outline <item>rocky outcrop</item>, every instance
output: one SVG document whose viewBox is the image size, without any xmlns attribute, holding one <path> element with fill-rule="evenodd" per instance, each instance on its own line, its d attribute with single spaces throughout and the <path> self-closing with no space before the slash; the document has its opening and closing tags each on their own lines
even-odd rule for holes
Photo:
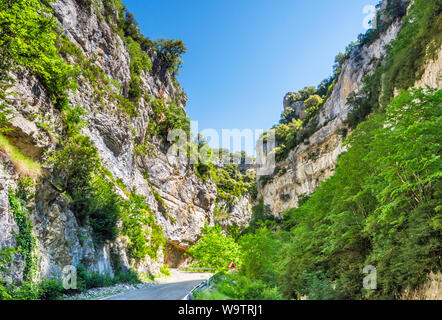
<svg viewBox="0 0 442 320">
<path fill-rule="evenodd" d="M 226 201 L 221 200 L 217 201 L 218 213 L 215 218 L 216 223 L 221 226 L 224 230 L 228 230 L 231 227 L 237 227 L 242 229 L 248 226 L 250 221 L 252 218 L 252 211 L 253 203 L 249 196 L 247 195 L 241 198 L 237 198 L 231 203 L 226 203 Z"/>
<path fill-rule="evenodd" d="M 422 76 L 420 80 L 415 83 L 414 87 L 423 87 L 428 86 L 434 88 L 438 88 L 442 87 L 442 46 L 435 52 L 435 59 L 429 61 L 425 68 Z"/>
<path fill-rule="evenodd" d="M 294 93 L 293 92 L 289 92 L 284 96 L 283 103 L 284 111 L 286 111 L 290 108 L 293 113 L 294 113 L 295 117 L 295 119 L 304 119 L 306 115 L 305 111 L 304 102 L 302 101 L 297 101 L 293 103 L 292 104 L 291 97 Z"/>
<path fill-rule="evenodd" d="M 19 231 L 13 212 L 9 210 L 8 189 L 15 186 L 10 184 L 17 178 L 17 174 L 15 171 L 13 166 L 6 155 L 0 152 L 1 165 L 0 170 L 0 248 L 4 249 L 7 248 L 13 248 L 18 244 L 15 236 Z M 22 257 L 19 255 L 12 254 L 10 257 L 12 261 L 4 261 L 2 258 L 3 268 L 7 268 L 8 272 L 3 276 L 7 279 L 5 280 L 10 282 L 21 279 L 23 273 L 24 265 Z M 5 272 L 1 268 L 0 271 Z"/>
</svg>

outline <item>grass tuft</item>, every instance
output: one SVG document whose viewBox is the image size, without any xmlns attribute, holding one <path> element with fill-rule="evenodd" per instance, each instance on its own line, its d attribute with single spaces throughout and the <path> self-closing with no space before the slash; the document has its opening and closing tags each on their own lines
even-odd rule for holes
<svg viewBox="0 0 442 320">
<path fill-rule="evenodd" d="M 41 173 L 41 164 L 23 154 L 18 148 L 11 144 L 9 140 L 4 136 L 0 134 L 0 151 L 7 155 L 10 160 L 13 164 L 16 170 L 21 176 L 28 177 L 35 179 L 39 177 Z"/>
</svg>

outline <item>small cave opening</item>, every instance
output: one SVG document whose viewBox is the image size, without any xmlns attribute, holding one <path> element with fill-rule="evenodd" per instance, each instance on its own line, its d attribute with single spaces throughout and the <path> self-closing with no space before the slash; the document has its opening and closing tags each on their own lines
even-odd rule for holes
<svg viewBox="0 0 442 320">
<path fill-rule="evenodd" d="M 191 263 L 192 260 L 193 259 L 186 254 L 190 254 L 190 253 L 189 249 L 174 242 L 168 242 L 166 245 L 164 261 L 165 265 L 166 264 L 171 268 L 179 268 L 187 265 Z"/>
</svg>

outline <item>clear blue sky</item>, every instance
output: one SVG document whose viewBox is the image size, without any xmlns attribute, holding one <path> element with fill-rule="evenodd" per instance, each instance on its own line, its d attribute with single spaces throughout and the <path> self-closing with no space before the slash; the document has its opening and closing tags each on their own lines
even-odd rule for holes
<svg viewBox="0 0 442 320">
<path fill-rule="evenodd" d="M 187 47 L 187 52 L 183 57 L 184 65 L 178 78 L 188 96 L 187 111 L 191 120 L 199 120 L 199 129 L 212 128 L 217 130 L 235 128 L 268 129 L 278 122 L 282 109 L 282 100 L 286 92 L 299 90 L 305 86 L 316 85 L 331 74 L 334 57 L 352 41 L 356 40 L 358 34 L 363 32 L 364 6 L 377 4 L 379 0 L 198 0 L 123 0 L 123 2 L 135 16 L 144 35 L 152 39 L 160 37 L 182 39 Z"/>
</svg>

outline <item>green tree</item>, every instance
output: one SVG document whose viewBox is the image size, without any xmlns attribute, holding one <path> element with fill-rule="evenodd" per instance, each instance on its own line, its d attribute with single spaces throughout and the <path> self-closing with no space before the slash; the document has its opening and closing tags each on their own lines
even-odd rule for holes
<svg viewBox="0 0 442 320">
<path fill-rule="evenodd" d="M 238 267 L 241 263 L 239 246 L 232 237 L 225 235 L 220 226 L 216 226 L 212 227 L 206 227 L 202 229 L 202 238 L 198 241 L 190 248 L 190 252 L 196 261 L 196 265 L 199 267 L 209 268 L 213 268 L 217 270 L 226 270 L 231 260 L 234 260 Z"/>
<path fill-rule="evenodd" d="M 181 56 L 186 52 L 186 48 L 182 40 L 173 40 L 159 39 L 156 43 L 158 47 L 158 50 L 166 66 L 169 70 L 175 74 L 179 73 L 179 70 L 182 65 L 183 61 L 181 60 Z"/>
<path fill-rule="evenodd" d="M 323 99 L 318 95 L 312 95 L 306 100 L 305 100 L 304 104 L 306 111 L 307 114 L 311 114 L 317 110 L 318 110 L 319 106 L 323 103 Z"/>
<path fill-rule="evenodd" d="M 67 191 L 68 193 L 79 192 L 85 192 L 89 187 L 89 183 L 92 179 L 94 172 L 100 165 L 100 160 L 96 149 L 89 137 L 86 137 L 79 134 L 74 134 L 74 135 L 66 139 L 54 153 L 48 158 L 48 163 L 53 164 L 53 174 L 55 185 L 59 188 L 61 192 Z"/>
<path fill-rule="evenodd" d="M 276 235 L 266 227 L 261 227 L 253 233 L 249 233 L 242 237 L 241 237 L 239 242 L 242 254 L 241 273 L 250 279 L 255 280 L 261 280 L 269 284 L 276 285 L 277 283 L 278 269 L 280 259 L 279 255 L 282 244 Z"/>
<path fill-rule="evenodd" d="M 53 186 L 60 192 L 65 192 L 72 198 L 71 206 L 75 214 L 83 224 L 91 224 L 97 241 L 101 243 L 110 240 L 114 240 L 118 234 L 117 223 L 120 212 L 120 205 L 119 198 L 113 191 L 114 187 L 113 183 L 106 178 L 98 155 L 98 151 L 89 138 L 76 133 L 66 138 L 59 148 L 48 157 L 48 165 L 52 166 L 52 173 L 51 178 Z"/>
</svg>

